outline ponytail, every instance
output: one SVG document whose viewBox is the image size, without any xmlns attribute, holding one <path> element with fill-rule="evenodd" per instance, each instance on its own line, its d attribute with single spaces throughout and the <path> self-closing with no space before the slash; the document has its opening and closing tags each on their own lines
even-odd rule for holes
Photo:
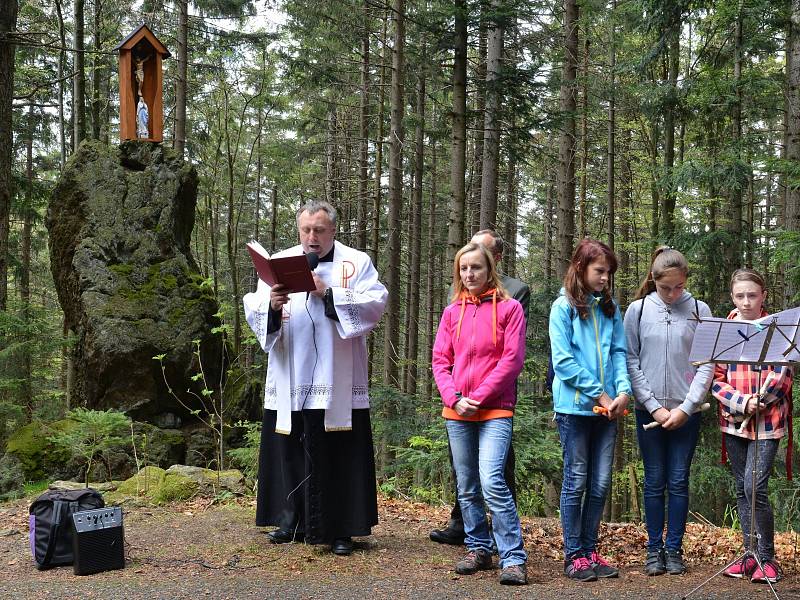
<svg viewBox="0 0 800 600">
<path fill-rule="evenodd" d="M 673 269 L 679 270 L 684 276 L 688 276 L 688 263 L 682 253 L 668 246 L 664 245 L 657 248 L 652 255 L 651 264 L 649 269 L 639 288 L 636 293 L 634 300 L 641 299 L 656 290 L 656 281 L 660 279 L 669 271 Z"/>
</svg>

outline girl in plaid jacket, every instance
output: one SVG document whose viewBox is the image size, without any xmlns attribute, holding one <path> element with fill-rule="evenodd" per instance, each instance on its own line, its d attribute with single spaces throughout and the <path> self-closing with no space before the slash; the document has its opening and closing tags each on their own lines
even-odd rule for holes
<svg viewBox="0 0 800 600">
<path fill-rule="evenodd" d="M 768 495 L 768 482 L 780 440 L 791 428 L 792 371 L 788 366 L 764 366 L 761 370 L 756 366 L 737 364 L 717 364 L 711 393 L 720 403 L 720 427 L 723 434 L 723 444 L 729 458 L 735 480 L 738 511 L 746 549 L 750 548 L 753 464 L 756 459 L 756 444 L 758 444 L 758 462 L 755 469 L 756 477 L 755 528 L 758 535 L 758 555 L 761 565 L 749 555 L 729 566 L 723 573 L 728 577 L 747 578 L 754 582 L 777 582 L 781 577 L 781 571 L 775 559 L 773 514 Z M 728 315 L 729 319 L 755 320 L 768 315 L 763 306 L 767 293 L 764 278 L 752 269 L 738 269 L 731 278 L 731 297 L 736 308 Z M 791 468 L 791 445 L 790 441 L 787 462 L 787 471 Z M 754 414 L 758 405 L 759 416 L 757 424 Z"/>
</svg>

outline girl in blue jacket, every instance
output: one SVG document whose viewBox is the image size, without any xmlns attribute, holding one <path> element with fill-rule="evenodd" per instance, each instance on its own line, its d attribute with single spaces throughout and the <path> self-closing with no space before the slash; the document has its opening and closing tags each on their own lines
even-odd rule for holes
<svg viewBox="0 0 800 600">
<path fill-rule="evenodd" d="M 618 576 L 618 571 L 597 553 L 598 530 L 610 482 L 617 427 L 616 419 L 624 413 L 631 391 L 626 365 L 626 344 L 620 312 L 610 294 L 610 280 L 617 268 L 617 258 L 608 246 L 596 240 L 583 239 L 574 251 L 560 295 L 552 305 L 549 328 L 554 375 L 553 390 L 555 417 L 561 440 L 563 459 L 563 473 L 560 506 L 565 558 L 565 576 L 580 581 L 591 581 L 601 578 Z"/>
</svg>

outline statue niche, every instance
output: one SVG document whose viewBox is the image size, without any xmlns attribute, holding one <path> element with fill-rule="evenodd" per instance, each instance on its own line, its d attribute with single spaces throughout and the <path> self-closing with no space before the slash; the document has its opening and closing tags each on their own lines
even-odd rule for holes
<svg viewBox="0 0 800 600">
<path fill-rule="evenodd" d="M 120 112 L 120 141 L 133 140 L 163 142 L 163 83 L 162 60 L 169 57 L 170 53 L 144 23 L 121 42 L 116 48 L 119 52 Z"/>
</svg>

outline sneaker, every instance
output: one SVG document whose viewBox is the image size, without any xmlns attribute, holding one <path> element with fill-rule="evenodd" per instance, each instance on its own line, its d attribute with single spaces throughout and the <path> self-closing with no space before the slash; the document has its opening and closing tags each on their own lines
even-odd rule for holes
<svg viewBox="0 0 800 600">
<path fill-rule="evenodd" d="M 756 568 L 752 575 L 751 582 L 758 583 L 775 583 L 781 579 L 782 579 L 782 572 L 776 561 L 770 559 L 762 562 L 762 568 Z"/>
<path fill-rule="evenodd" d="M 684 574 L 687 569 L 682 557 L 681 551 L 669 548 L 666 548 L 664 552 L 664 560 L 667 573 L 674 575 Z"/>
<path fill-rule="evenodd" d="M 528 583 L 526 566 L 524 563 L 509 566 L 502 569 L 499 579 L 499 583 L 505 585 L 525 585 Z"/>
<path fill-rule="evenodd" d="M 455 569 L 458 574 L 467 575 L 473 574 L 480 570 L 488 570 L 492 568 L 492 561 L 491 554 L 487 551 L 479 548 L 478 550 L 470 551 L 462 560 L 458 562 Z"/>
<path fill-rule="evenodd" d="M 596 552 L 592 552 L 589 557 L 589 560 L 592 568 L 597 578 L 614 578 L 619 576 L 619 570 L 612 566 Z"/>
<path fill-rule="evenodd" d="M 568 578 L 583 582 L 593 581 L 597 581 L 597 576 L 590 562 L 586 557 L 581 556 L 565 560 L 565 574 Z"/>
<path fill-rule="evenodd" d="M 648 551 L 645 565 L 645 573 L 649 576 L 657 576 L 666 573 L 665 559 L 663 549 Z"/>
<path fill-rule="evenodd" d="M 750 578 L 756 569 L 757 568 L 757 564 L 755 560 L 752 556 L 747 556 L 738 560 L 725 569 L 723 573 L 724 576 L 735 578 Z"/>
</svg>

